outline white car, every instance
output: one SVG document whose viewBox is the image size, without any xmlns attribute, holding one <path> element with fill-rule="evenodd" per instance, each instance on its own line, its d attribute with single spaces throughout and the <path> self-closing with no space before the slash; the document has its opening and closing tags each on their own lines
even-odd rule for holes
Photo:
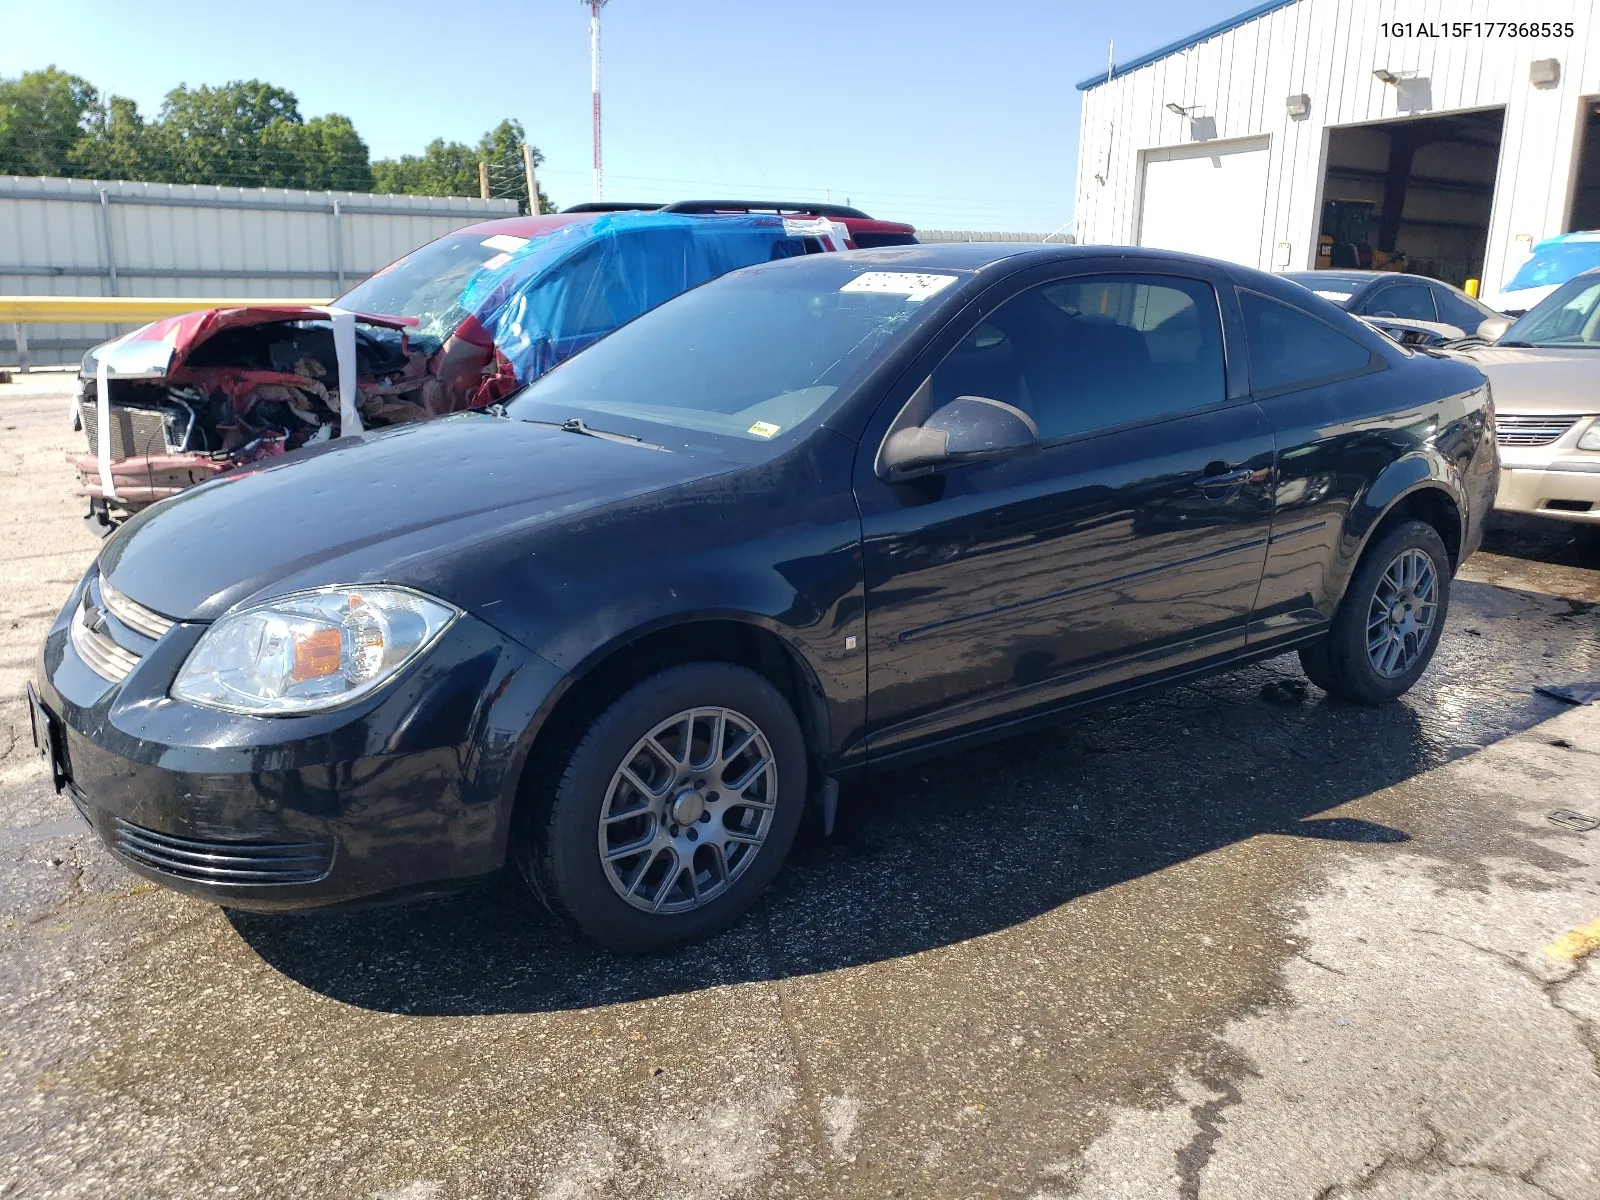
<svg viewBox="0 0 1600 1200">
<path fill-rule="evenodd" d="M 1497 437 L 1501 467 L 1495 508 L 1583 523 L 1600 523 L 1600 268 L 1563 283 L 1490 344 L 1454 351 L 1479 368 L 1490 382 L 1495 404 Z"/>
</svg>

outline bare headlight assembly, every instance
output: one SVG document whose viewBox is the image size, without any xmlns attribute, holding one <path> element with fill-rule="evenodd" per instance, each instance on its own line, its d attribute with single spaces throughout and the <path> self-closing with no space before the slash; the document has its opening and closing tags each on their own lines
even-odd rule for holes
<svg viewBox="0 0 1600 1200">
<path fill-rule="evenodd" d="M 1600 418 L 1596 418 L 1582 436 L 1577 444 L 1578 449 L 1589 450 L 1600 450 Z"/>
<path fill-rule="evenodd" d="M 340 707 L 376 690 L 424 652 L 461 613 L 453 606 L 411 590 L 390 585 L 357 586 L 351 585 L 287 594 L 225 616 L 206 630 L 182 667 L 170 691 L 175 698 L 215 709 L 257 715 L 292 715 Z"/>
</svg>

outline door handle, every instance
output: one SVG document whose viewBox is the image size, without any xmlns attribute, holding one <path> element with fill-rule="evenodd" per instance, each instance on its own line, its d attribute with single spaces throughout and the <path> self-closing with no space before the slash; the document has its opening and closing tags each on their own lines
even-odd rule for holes
<svg viewBox="0 0 1600 1200">
<path fill-rule="evenodd" d="M 1239 468 L 1234 470 L 1211 474 L 1204 474 L 1194 479 L 1194 486 L 1204 491 L 1234 487 L 1247 481 L 1253 473 L 1249 468 Z"/>
</svg>

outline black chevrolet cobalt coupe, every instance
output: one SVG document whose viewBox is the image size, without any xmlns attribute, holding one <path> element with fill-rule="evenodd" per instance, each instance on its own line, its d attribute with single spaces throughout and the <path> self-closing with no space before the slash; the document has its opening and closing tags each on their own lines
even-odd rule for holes
<svg viewBox="0 0 1600 1200">
<path fill-rule="evenodd" d="M 606 946 L 637 951 L 677 944 L 732 922 L 776 876 L 809 803 L 831 818 L 839 780 L 1203 673 L 1297 649 L 1309 678 L 1340 700 L 1371 704 L 1401 696 L 1428 665 L 1446 621 L 1452 577 L 1492 510 L 1497 464 L 1489 389 L 1472 366 L 1403 349 L 1303 288 L 1251 270 L 1171 253 L 1086 247 L 947 245 L 808 256 L 743 269 L 689 292 L 626 325 L 500 407 L 350 439 L 194 489 L 138 515 L 110 540 L 47 635 L 33 717 L 56 778 L 119 859 L 148 878 L 231 907 L 279 911 L 442 892 L 513 863 L 547 905 Z"/>
</svg>

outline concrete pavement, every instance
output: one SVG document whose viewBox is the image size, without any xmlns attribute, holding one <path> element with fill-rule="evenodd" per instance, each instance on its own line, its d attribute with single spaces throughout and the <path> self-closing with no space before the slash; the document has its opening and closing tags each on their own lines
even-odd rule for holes
<svg viewBox="0 0 1600 1200">
<path fill-rule="evenodd" d="M 853 788 L 832 841 L 808 834 L 758 913 L 714 941 L 660 959 L 616 959 L 571 938 L 508 881 L 447 901 L 338 917 L 276 918 L 224 912 L 153 887 L 119 868 L 45 785 L 18 701 L 0 702 L 0 1196 L 617 1197 L 1313 1197 L 1600 1197 L 1600 970 L 1578 930 L 1600 918 L 1600 835 L 1553 823 L 1557 808 L 1600 816 L 1600 708 L 1572 708 L 1532 691 L 1537 683 L 1600 678 L 1600 541 L 1592 531 L 1534 525 L 1500 534 L 1457 583 L 1449 629 L 1430 674 L 1406 700 L 1376 711 L 1343 707 L 1306 688 L 1291 657 Z M 18 696 L 46 624 L 96 548 L 71 499 L 62 379 L 0 388 L 1 699 Z"/>
</svg>

